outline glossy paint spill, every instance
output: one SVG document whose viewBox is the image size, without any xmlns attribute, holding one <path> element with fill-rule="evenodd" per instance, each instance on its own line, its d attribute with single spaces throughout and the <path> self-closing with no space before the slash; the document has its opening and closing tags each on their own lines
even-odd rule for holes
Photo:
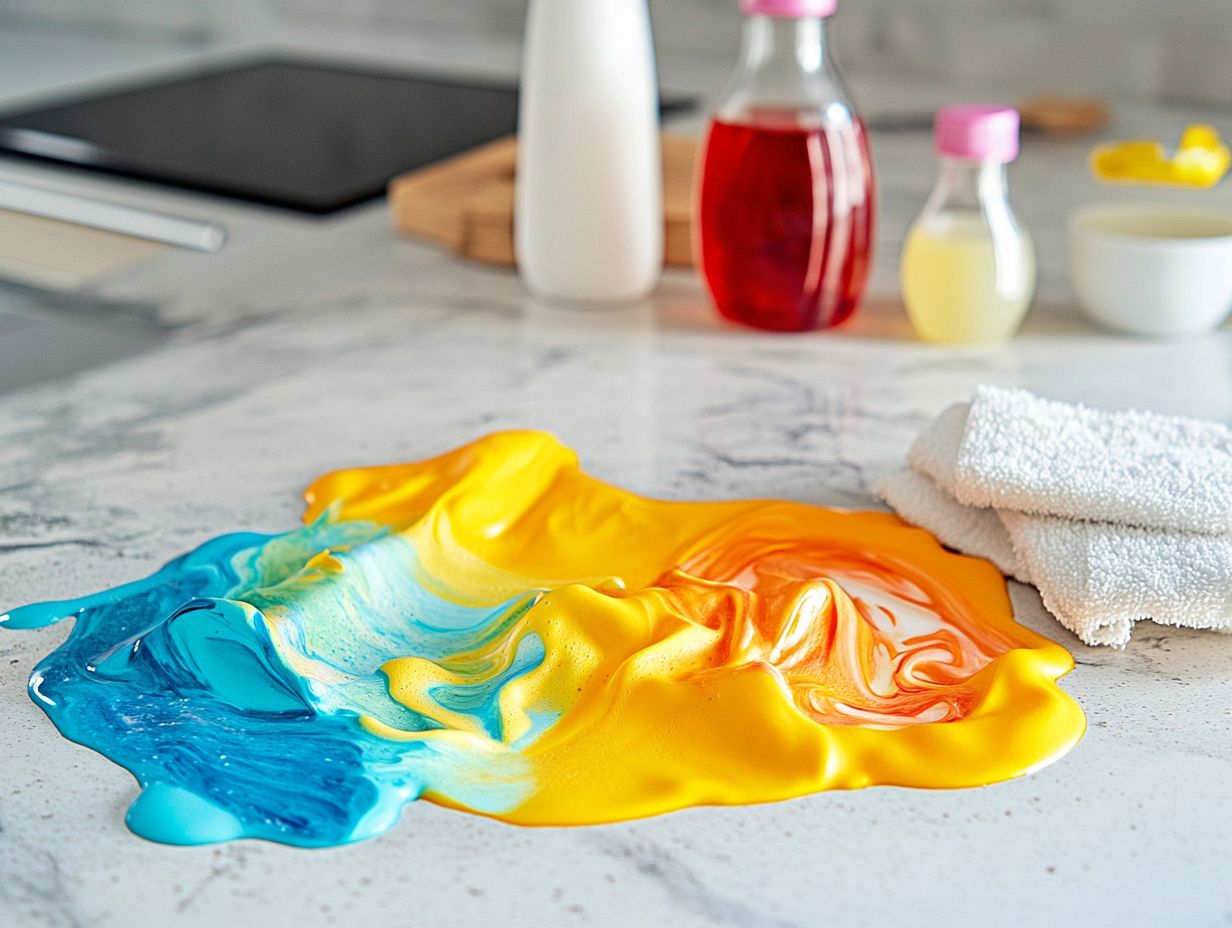
<svg viewBox="0 0 1232 928">
<path fill-rule="evenodd" d="M 574 825 L 636 818 L 694 805 L 766 802 L 827 789 L 882 785 L 968 787 L 1020 776 L 1062 755 L 1082 736 L 1084 716 L 1055 680 L 1073 667 L 1068 652 L 1013 622 L 1002 578 L 990 564 L 945 552 L 930 536 L 885 514 L 842 512 L 783 502 L 668 503 L 631 495 L 581 473 L 574 454 L 543 433 L 499 433 L 431 461 L 327 474 L 309 489 L 305 527 L 280 535 L 235 534 L 218 537 L 140 581 L 78 600 L 27 606 L 0 618 L 11 629 L 77 619 L 67 642 L 37 666 L 30 683 L 33 696 L 64 734 L 130 769 L 144 789 L 127 816 L 134 832 L 167 843 L 199 843 L 247 836 L 315 847 L 371 837 L 392 827 L 407 802 L 419 798 L 524 825 Z"/>
</svg>

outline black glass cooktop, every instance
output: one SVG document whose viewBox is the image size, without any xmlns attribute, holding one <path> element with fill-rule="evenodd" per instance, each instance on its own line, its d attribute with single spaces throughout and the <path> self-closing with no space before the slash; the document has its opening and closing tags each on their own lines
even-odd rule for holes
<svg viewBox="0 0 1232 928">
<path fill-rule="evenodd" d="M 514 86 L 465 81 L 285 57 L 267 57 L 0 116 L 0 153 L 40 159 L 317 214 L 327 213 L 380 196 L 391 177 L 516 131 L 517 92 Z M 664 110 L 683 108 L 683 101 L 671 101 Z"/>
</svg>

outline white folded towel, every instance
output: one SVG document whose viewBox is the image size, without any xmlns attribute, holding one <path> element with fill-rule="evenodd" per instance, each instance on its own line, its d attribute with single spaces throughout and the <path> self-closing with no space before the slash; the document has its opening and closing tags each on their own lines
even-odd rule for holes
<svg viewBox="0 0 1232 928">
<path fill-rule="evenodd" d="M 1025 583 L 1030 583 L 1030 577 L 1014 551 L 1008 531 L 994 510 L 962 505 L 928 477 L 909 469 L 896 472 L 879 483 L 876 489 L 879 496 L 904 519 L 929 531 L 948 547 L 990 561 L 1003 573 Z"/>
<path fill-rule="evenodd" d="M 878 492 L 901 516 L 933 532 L 945 545 L 989 560 L 1010 577 L 1036 585 L 1048 610 L 1087 644 L 1122 647 L 1129 642 L 1134 622 L 1145 619 L 1168 625 L 1232 631 L 1232 432 L 1219 424 L 1139 413 L 1105 413 L 1039 399 L 1024 391 L 980 387 L 972 404 L 948 408 L 914 444 L 908 457 L 913 470 L 892 475 L 880 484 Z"/>
<path fill-rule="evenodd" d="M 1086 644 L 1122 647 L 1129 643 L 1134 622 L 1149 619 L 1159 624 L 1204 629 L 1232 629 L 1232 537 L 1165 531 L 1108 523 L 1077 521 L 962 505 L 926 476 L 905 469 L 880 482 L 877 493 L 903 518 L 934 533 L 946 546 L 990 561 L 1009 577 L 1036 585 L 1046 608 Z"/>
<path fill-rule="evenodd" d="M 919 437 L 908 456 L 912 466 L 933 479 L 963 504 L 1036 514 L 1211 534 L 1232 533 L 1232 429 L 1217 423 L 1141 412 L 1106 412 L 1038 398 L 1025 391 L 981 385 L 969 407 L 953 406 Z"/>
<path fill-rule="evenodd" d="M 1046 608 L 1087 644 L 1121 647 L 1129 643 L 1134 622 L 1150 620 L 1158 624 L 1203 629 L 1218 629 L 1232 626 L 1232 538 L 1028 515 L 1001 509 L 998 513 L 1007 530 L 1015 553 L 1040 594 Z"/>
</svg>

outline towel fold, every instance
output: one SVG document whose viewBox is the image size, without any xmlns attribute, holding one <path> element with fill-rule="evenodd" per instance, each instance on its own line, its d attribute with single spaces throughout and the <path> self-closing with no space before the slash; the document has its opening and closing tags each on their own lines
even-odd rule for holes
<svg viewBox="0 0 1232 928">
<path fill-rule="evenodd" d="M 1232 430 L 1218 423 L 1140 412 L 1108 412 L 1042 399 L 1022 390 L 980 386 L 970 406 L 950 407 L 916 442 L 909 454 L 910 466 L 931 477 L 962 504 L 1036 514 L 1209 534 L 1232 533 Z"/>
<path fill-rule="evenodd" d="M 1030 577 L 1015 553 L 1008 531 L 994 510 L 962 505 L 928 477 L 911 470 L 901 470 L 882 480 L 877 487 L 877 494 L 904 519 L 931 532 L 947 547 L 990 561 L 1004 574 L 1025 583 L 1030 583 Z"/>
<path fill-rule="evenodd" d="M 1087 644 L 1122 647 L 1129 642 L 1134 623 L 1147 618 L 1159 624 L 1232 631 L 1232 431 L 1219 424 L 1140 413 L 1105 413 L 1040 399 L 1024 391 L 981 386 L 971 404 L 949 407 L 916 441 L 907 457 L 912 469 L 889 476 L 878 486 L 878 494 L 904 518 L 931 531 L 947 546 L 992 561 L 1004 574 L 1036 586 L 1047 609 Z"/>
<path fill-rule="evenodd" d="M 962 505 L 926 476 L 905 469 L 881 481 L 877 492 L 901 517 L 934 533 L 946 546 L 990 561 L 1007 576 L 1036 586 L 1047 609 L 1086 644 L 1124 647 L 1130 640 L 1134 622 L 1149 619 L 1159 624 L 1204 629 L 1232 629 L 1232 537 L 1165 531 L 1108 523 L 1077 521 Z"/>
<path fill-rule="evenodd" d="M 998 513 L 1027 576 L 1037 588 L 1047 609 L 1087 644 L 1122 647 L 1130 641 L 1133 624 L 1146 619 L 1158 624 L 1203 629 L 1217 629 L 1232 625 L 1232 538 L 1029 515 L 1003 510 Z"/>
</svg>

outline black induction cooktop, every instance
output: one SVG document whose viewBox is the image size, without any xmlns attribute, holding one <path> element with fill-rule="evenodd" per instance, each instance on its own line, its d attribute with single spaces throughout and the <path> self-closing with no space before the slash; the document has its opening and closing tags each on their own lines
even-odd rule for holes
<svg viewBox="0 0 1232 928">
<path fill-rule="evenodd" d="M 391 177 L 516 131 L 517 87 L 278 56 L 269 56 L 0 115 L 0 153 L 39 159 L 316 214 L 328 213 L 381 196 Z M 665 111 L 688 105 L 678 100 L 665 103 Z"/>
</svg>

